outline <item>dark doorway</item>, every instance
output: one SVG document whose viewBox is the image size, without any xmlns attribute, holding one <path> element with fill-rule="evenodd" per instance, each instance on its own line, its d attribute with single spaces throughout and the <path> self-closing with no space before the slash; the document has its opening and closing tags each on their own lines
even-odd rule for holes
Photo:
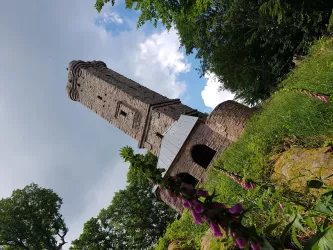
<svg viewBox="0 0 333 250">
<path fill-rule="evenodd" d="M 176 174 L 178 175 L 176 176 L 180 178 L 182 182 L 189 184 L 193 186 L 197 186 L 196 185 L 198 182 L 198 180 L 190 174 L 188 173 L 178 173 L 180 174 Z"/>
<path fill-rule="evenodd" d="M 202 167 L 206 169 L 209 165 L 216 153 L 216 151 L 206 145 L 200 144 L 201 145 L 196 145 L 193 147 L 191 152 L 193 161 L 200 165 Z"/>
</svg>

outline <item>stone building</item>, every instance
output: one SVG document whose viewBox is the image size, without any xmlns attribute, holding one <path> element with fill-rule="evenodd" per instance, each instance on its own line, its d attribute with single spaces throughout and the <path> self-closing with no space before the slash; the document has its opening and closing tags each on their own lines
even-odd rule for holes
<svg viewBox="0 0 333 250">
<path fill-rule="evenodd" d="M 159 94 L 107 68 L 106 64 L 100 61 L 85 62 L 81 61 L 73 61 L 69 64 L 68 73 L 67 93 L 70 99 L 77 101 L 84 105 L 138 141 L 138 147 L 147 149 L 158 157 L 158 167 L 166 169 L 163 176 L 178 176 L 185 182 L 195 185 L 204 179 L 207 168 L 226 148 L 240 136 L 246 122 L 255 110 L 234 101 L 226 101 L 217 106 L 209 116 L 183 104 L 179 99 L 170 99 Z M 181 212 L 181 204 L 173 204 L 164 191 L 157 188 L 155 192 L 160 199 L 171 206 L 177 211 Z"/>
</svg>

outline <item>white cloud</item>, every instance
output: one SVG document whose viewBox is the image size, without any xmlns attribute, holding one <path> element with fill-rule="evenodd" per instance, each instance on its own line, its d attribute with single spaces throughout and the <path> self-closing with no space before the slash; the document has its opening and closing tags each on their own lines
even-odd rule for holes
<svg viewBox="0 0 333 250">
<path fill-rule="evenodd" d="M 64 249 L 68 248 L 71 241 L 78 237 L 85 222 L 97 214 L 100 209 L 110 202 L 114 192 L 125 185 L 125 174 L 117 170 L 125 164 L 119 163 L 119 149 L 127 144 L 136 148 L 136 142 L 83 106 L 70 100 L 66 94 L 67 73 L 65 69 L 71 60 L 102 60 L 112 69 L 168 97 L 178 97 L 186 90 L 186 84 L 178 80 L 179 74 L 189 71 L 190 65 L 186 62 L 184 54 L 178 50 L 179 44 L 177 35 L 173 29 L 169 34 L 165 31 L 148 35 L 142 30 L 121 31 L 116 35 L 106 32 L 103 26 L 97 26 L 95 21 L 98 15 L 91 2 L 75 0 L 71 1 L 63 0 L 51 1 L 46 4 L 44 0 L 38 0 L 30 2 L 24 1 L 19 5 L 11 1 L 6 1 L 0 10 L 0 32 L 3 36 L 0 40 L 0 53 L 2 57 L 0 64 L 0 120 L 3 121 L 0 125 L 0 198 L 9 196 L 13 189 L 22 188 L 33 181 L 43 187 L 53 189 L 63 200 L 62 212 L 70 231 L 66 240 L 70 243 L 65 245 Z M 13 19 L 12 14 L 13 8 L 20 19 Z M 120 20 L 112 17 L 116 23 Z"/>
<path fill-rule="evenodd" d="M 117 12 L 111 11 L 112 12 L 103 11 L 105 12 L 101 12 L 99 16 L 97 18 L 97 23 L 100 25 L 105 25 L 113 23 L 123 24 L 124 21 L 123 20 Z"/>
<path fill-rule="evenodd" d="M 204 89 L 201 93 L 201 95 L 203 99 L 206 106 L 214 109 L 216 106 L 222 102 L 229 100 L 233 100 L 234 98 L 234 94 L 233 94 L 229 91 L 221 89 L 221 84 L 215 74 L 211 73 L 206 73 L 204 77 L 207 81 L 206 85 Z"/>
<path fill-rule="evenodd" d="M 178 74 L 189 72 L 191 66 L 186 60 L 184 52 L 179 50 L 180 45 L 178 36 L 175 30 L 171 29 L 169 32 L 165 30 L 159 33 L 153 34 L 140 43 L 137 58 L 137 64 L 135 74 L 146 86 L 171 98 L 175 98 L 178 97 L 186 91 L 186 83 L 177 80 Z"/>
</svg>

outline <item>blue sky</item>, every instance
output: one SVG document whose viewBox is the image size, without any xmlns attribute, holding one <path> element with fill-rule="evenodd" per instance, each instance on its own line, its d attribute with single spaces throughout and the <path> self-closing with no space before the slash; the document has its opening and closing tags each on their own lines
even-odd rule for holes
<svg viewBox="0 0 333 250">
<path fill-rule="evenodd" d="M 119 150 L 122 146 L 129 145 L 136 148 L 136 142 L 79 103 L 71 101 L 66 94 L 67 73 L 66 68 L 71 60 L 102 60 L 112 69 L 168 97 L 180 97 L 184 103 L 202 111 L 208 112 L 220 102 L 227 99 L 233 99 L 231 94 L 224 92 L 217 92 L 218 83 L 213 76 L 200 79 L 195 69 L 199 63 L 191 56 L 186 56 L 183 50 L 178 50 L 179 46 L 178 38 L 175 30 L 165 31 L 162 26 L 155 30 L 150 24 L 136 30 L 137 12 L 124 10 L 124 4 L 121 0 L 113 7 L 107 5 L 99 15 L 95 9 L 93 1 L 65 0 L 36 0 L 32 1 L 6 1 L 2 3 L 0 11 L 0 59 L 0 197 L 8 197 L 14 189 L 21 188 L 33 182 L 47 188 L 52 188 L 63 200 L 62 212 L 69 228 L 67 239 L 68 243 L 78 237 L 82 230 L 84 222 L 97 215 L 100 209 L 108 205 L 112 199 L 114 192 L 126 186 L 125 180 L 128 166 L 119 158 Z"/>
</svg>

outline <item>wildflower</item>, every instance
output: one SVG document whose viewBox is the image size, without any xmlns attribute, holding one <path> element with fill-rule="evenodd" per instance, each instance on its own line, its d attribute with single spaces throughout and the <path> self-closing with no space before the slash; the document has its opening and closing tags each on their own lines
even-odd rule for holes
<svg viewBox="0 0 333 250">
<path fill-rule="evenodd" d="M 202 218 L 208 222 L 210 222 L 211 219 L 209 218 L 212 218 L 213 214 L 210 212 L 207 213 L 203 215 L 202 214 Z"/>
<path fill-rule="evenodd" d="M 191 206 L 190 202 L 185 198 L 182 198 L 182 204 L 184 208 L 190 208 Z"/>
<path fill-rule="evenodd" d="M 197 195 L 200 197 L 204 197 L 205 198 L 209 196 L 208 191 L 202 190 L 197 190 Z"/>
<path fill-rule="evenodd" d="M 243 187 L 248 190 L 249 189 L 253 189 L 253 185 L 249 183 L 244 183 L 244 186 Z"/>
<path fill-rule="evenodd" d="M 219 226 L 216 222 L 211 221 L 209 224 L 211 229 L 213 232 L 215 237 L 223 236 Z"/>
<path fill-rule="evenodd" d="M 261 245 L 260 242 L 255 242 L 257 243 L 251 242 L 251 248 L 254 250 L 260 250 L 261 249 Z"/>
<path fill-rule="evenodd" d="M 232 231 L 230 231 L 230 235 L 233 239 L 235 237 L 235 233 Z"/>
<path fill-rule="evenodd" d="M 322 96 L 322 98 L 327 104 L 329 102 L 328 98 L 326 96 Z"/>
<path fill-rule="evenodd" d="M 211 208 L 216 209 L 222 208 L 226 209 L 226 208 L 225 204 L 217 202 L 212 202 L 211 207 Z"/>
<path fill-rule="evenodd" d="M 240 237 L 236 239 L 235 244 L 241 249 L 245 248 L 247 244 L 248 243 L 246 239 L 242 237 Z"/>
<path fill-rule="evenodd" d="M 194 199 L 191 201 L 193 205 L 194 211 L 198 213 L 202 213 L 204 211 L 204 207 L 202 203 L 199 201 L 195 199 Z"/>
<path fill-rule="evenodd" d="M 167 189 L 167 193 L 172 200 L 173 202 L 177 202 L 178 198 L 170 189 Z"/>
<path fill-rule="evenodd" d="M 181 183 L 181 187 L 182 187 L 188 190 L 192 190 L 193 189 L 193 185 L 183 182 Z"/>
<path fill-rule="evenodd" d="M 238 203 L 236 204 L 232 207 L 229 209 L 229 212 L 232 214 L 236 214 L 241 213 L 244 209 L 241 203 Z"/>
<path fill-rule="evenodd" d="M 279 203 L 279 204 L 280 207 L 283 211 L 284 207 L 282 203 Z"/>
<path fill-rule="evenodd" d="M 202 224 L 203 222 L 202 218 L 201 218 L 200 214 L 191 209 L 189 209 L 191 214 L 192 214 L 194 220 L 194 224 Z"/>
<path fill-rule="evenodd" d="M 178 197 L 174 194 L 176 193 L 174 193 L 169 189 L 167 189 L 167 193 L 173 202 L 177 202 L 178 201 Z"/>
<path fill-rule="evenodd" d="M 192 195 L 196 192 L 195 191 L 194 187 L 190 184 L 182 182 L 181 185 L 181 187 L 187 195 Z"/>
</svg>

